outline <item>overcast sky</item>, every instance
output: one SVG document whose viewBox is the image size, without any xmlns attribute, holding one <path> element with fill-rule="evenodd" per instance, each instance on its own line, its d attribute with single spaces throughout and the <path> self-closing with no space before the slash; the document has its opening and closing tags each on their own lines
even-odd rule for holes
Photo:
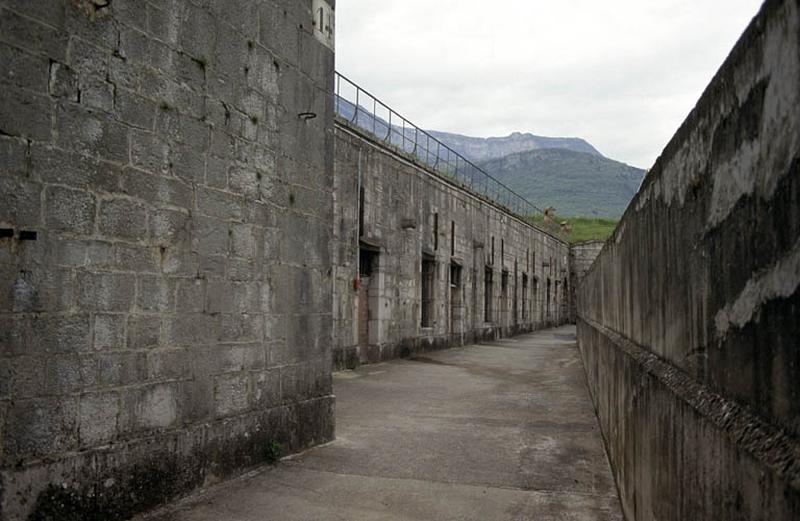
<svg viewBox="0 0 800 521">
<path fill-rule="evenodd" d="M 503 136 L 517 130 L 547 136 L 573 136 L 585 138 L 608 157 L 648 169 L 695 104 L 700 95 L 762 3 L 758 0 L 338 0 L 336 4 L 336 68 L 420 127 L 483 137 Z"/>
</svg>

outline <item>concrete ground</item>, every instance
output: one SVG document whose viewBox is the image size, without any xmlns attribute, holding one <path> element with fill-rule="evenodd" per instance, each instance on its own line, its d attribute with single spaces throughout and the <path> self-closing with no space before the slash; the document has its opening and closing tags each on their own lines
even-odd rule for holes
<svg viewBox="0 0 800 521">
<path fill-rule="evenodd" d="M 337 399 L 337 441 L 201 492 L 147 517 L 148 521 L 379 520 L 621 520 L 616 492 L 585 383 L 573 325 L 489 343 L 437 352 L 418 358 L 360 367 L 357 371 L 334 374 L 334 388 Z"/>
</svg>

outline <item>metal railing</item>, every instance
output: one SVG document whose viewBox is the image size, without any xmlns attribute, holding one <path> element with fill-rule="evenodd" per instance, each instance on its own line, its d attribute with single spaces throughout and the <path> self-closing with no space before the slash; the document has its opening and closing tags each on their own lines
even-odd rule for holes
<svg viewBox="0 0 800 521">
<path fill-rule="evenodd" d="M 375 97 L 338 72 L 335 72 L 335 111 L 337 115 L 361 130 L 369 132 L 377 139 L 390 146 L 411 156 L 438 174 L 474 192 L 484 196 L 529 222 L 535 213 L 545 212 L 432 135 L 413 124 Z"/>
</svg>

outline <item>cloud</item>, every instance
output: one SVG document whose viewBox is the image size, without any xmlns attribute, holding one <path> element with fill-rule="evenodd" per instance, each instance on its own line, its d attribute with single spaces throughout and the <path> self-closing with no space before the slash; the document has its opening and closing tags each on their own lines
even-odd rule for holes
<svg viewBox="0 0 800 521">
<path fill-rule="evenodd" d="M 337 3 L 337 69 L 421 127 L 479 136 L 505 135 L 517 130 L 543 135 L 584 137 L 607 156 L 641 167 L 649 168 L 690 110 L 760 5 L 760 0 L 661 0 L 655 3 L 638 0 L 498 0 L 491 3 L 475 0 L 406 0 L 402 2 L 378 2 L 374 0 L 342 0 Z"/>
</svg>

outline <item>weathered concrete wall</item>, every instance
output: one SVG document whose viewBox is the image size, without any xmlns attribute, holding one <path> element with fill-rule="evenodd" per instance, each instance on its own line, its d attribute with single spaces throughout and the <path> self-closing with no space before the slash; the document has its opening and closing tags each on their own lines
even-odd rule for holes
<svg viewBox="0 0 800 521">
<path fill-rule="evenodd" d="M 570 303 L 571 321 L 575 322 L 577 318 L 577 290 L 583 278 L 590 268 L 594 261 L 600 253 L 606 241 L 594 240 L 590 240 L 569 245 L 569 259 L 570 279 L 571 283 L 570 290 Z"/>
<path fill-rule="evenodd" d="M 429 349 L 460 345 L 484 338 L 495 338 L 567 321 L 569 315 L 564 287 L 568 285 L 568 248 L 565 243 L 529 225 L 501 209 L 448 182 L 341 121 L 336 121 L 334 210 L 334 366 L 340 368 L 402 356 Z M 423 296 L 423 260 L 431 261 L 430 290 Z M 487 269 L 492 275 L 489 316 L 485 314 L 485 280 Z M 371 275 L 367 266 L 358 267 L 370 258 L 359 258 L 359 248 L 373 252 Z M 423 326 L 422 300 L 431 301 L 430 320 Z M 551 288 L 547 303 L 548 280 Z"/>
<path fill-rule="evenodd" d="M 800 325 L 800 8 L 796 0 L 768 0 L 705 92 L 701 100 L 659 158 L 608 244 L 579 288 L 579 339 L 588 377 L 627 518 L 684 520 L 755 519 L 786 520 L 800 518 Z"/>
<path fill-rule="evenodd" d="M 34 2 L 0 0 L 0 519 L 118 519 L 274 455 L 278 443 L 289 452 L 332 438 L 331 353 L 331 280 L 333 108 L 329 98 L 333 73 L 333 53 L 312 23 L 312 0 L 115 0 L 108 2 L 57 0 Z M 315 112 L 317 119 L 301 120 L 300 112 Z"/>
</svg>

